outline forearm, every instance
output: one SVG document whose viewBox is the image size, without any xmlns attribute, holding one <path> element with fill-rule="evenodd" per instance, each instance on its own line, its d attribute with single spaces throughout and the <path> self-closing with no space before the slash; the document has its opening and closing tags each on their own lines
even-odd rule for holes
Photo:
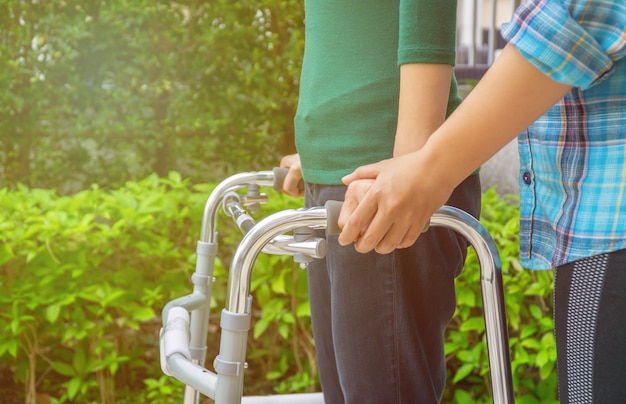
<svg viewBox="0 0 626 404">
<path fill-rule="evenodd" d="M 339 220 L 343 229 L 338 241 L 343 245 L 354 243 L 358 251 L 367 252 L 373 249 L 380 253 L 387 253 L 413 244 L 433 213 L 447 200 L 457 185 L 496 152 L 556 103 L 571 88 L 547 77 L 528 62 L 513 47 L 507 47 L 474 90 L 455 111 L 429 138 L 420 150 L 374 164 L 361 167 L 343 179 L 349 187 Z"/>
<path fill-rule="evenodd" d="M 400 84 L 398 118 L 395 143 L 394 144 L 394 156 L 399 156 L 420 149 L 426 142 L 429 136 L 442 124 L 445 119 L 452 75 L 452 66 L 444 64 L 432 64 L 417 63 L 413 64 L 405 64 L 400 67 Z"/>
<path fill-rule="evenodd" d="M 513 46 L 507 46 L 499 57 L 476 87 L 465 100 L 431 137 L 423 149 L 423 154 L 433 165 L 431 172 L 440 173 L 444 178 L 439 179 L 451 185 L 457 185 L 464 179 L 531 124 L 564 96 L 572 87 L 554 81 L 542 73 L 527 61 L 522 56 Z"/>
</svg>

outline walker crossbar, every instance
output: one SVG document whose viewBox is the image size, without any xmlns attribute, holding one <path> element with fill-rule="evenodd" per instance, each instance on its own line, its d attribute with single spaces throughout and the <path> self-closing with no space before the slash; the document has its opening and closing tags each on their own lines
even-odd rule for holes
<svg viewBox="0 0 626 404">
<path fill-rule="evenodd" d="M 284 172 L 275 171 L 239 174 L 229 178 L 214 189 L 205 206 L 201 238 L 198 242 L 196 270 L 192 278 L 194 285 L 193 293 L 169 302 L 163 310 L 163 327 L 161 331 L 161 365 L 164 372 L 186 384 L 184 404 L 199 403 L 199 392 L 221 404 L 240 403 L 242 399 L 247 337 L 250 327 L 252 298 L 250 294 L 251 271 L 259 252 L 291 255 L 304 267 L 309 260 L 326 256 L 325 240 L 313 237 L 313 229 L 326 229 L 330 234 L 338 230 L 336 222 L 341 203 L 331 201 L 324 207 L 280 211 L 255 223 L 242 206 L 263 203 L 265 197 L 258 193 L 258 186 L 272 185 L 276 188 L 281 188 Z M 474 248 L 479 260 L 489 363 L 494 403 L 514 403 L 500 259 L 494 241 L 480 222 L 467 213 L 452 207 L 444 206 L 431 217 L 430 226 L 446 227 L 464 236 Z M 220 319 L 221 337 L 218 355 L 213 364 L 215 373 L 204 367 L 213 269 L 217 248 L 215 223 L 218 207 L 223 204 L 225 212 L 239 224 L 244 235 L 233 257 L 229 273 L 227 300 Z M 248 195 L 240 197 L 232 192 L 248 186 Z M 293 236 L 286 236 L 287 232 L 293 232 Z"/>
</svg>

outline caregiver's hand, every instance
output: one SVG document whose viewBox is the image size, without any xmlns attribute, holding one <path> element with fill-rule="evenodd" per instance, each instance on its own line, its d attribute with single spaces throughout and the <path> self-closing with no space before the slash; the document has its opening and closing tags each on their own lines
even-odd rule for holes
<svg viewBox="0 0 626 404">
<path fill-rule="evenodd" d="M 391 253 L 394 249 L 409 247 L 415 242 L 429 221 L 432 214 L 443 205 L 452 193 L 454 185 L 447 186 L 428 170 L 428 166 L 421 158 L 419 152 L 415 152 L 367 166 L 361 167 L 342 179 L 348 188 L 338 223 L 342 230 L 338 241 L 342 245 L 354 243 L 356 250 L 363 253 L 373 250 L 382 254 Z"/>
</svg>

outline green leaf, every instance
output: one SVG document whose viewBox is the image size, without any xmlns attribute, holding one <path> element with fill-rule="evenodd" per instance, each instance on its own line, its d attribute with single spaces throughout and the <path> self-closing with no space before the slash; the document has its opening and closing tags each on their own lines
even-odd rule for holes
<svg viewBox="0 0 626 404">
<path fill-rule="evenodd" d="M 13 340 L 9 342 L 9 348 L 8 350 L 12 357 L 17 357 L 17 356 L 19 345 L 17 340 Z"/>
<path fill-rule="evenodd" d="M 455 401 L 456 404 L 474 404 L 476 401 L 471 395 L 470 393 L 462 389 L 455 389 L 454 393 Z"/>
<path fill-rule="evenodd" d="M 536 339 L 531 338 L 523 340 L 520 343 L 521 346 L 537 350 L 541 348 L 541 343 Z"/>
<path fill-rule="evenodd" d="M 295 322 L 295 318 L 293 314 L 293 313 L 286 311 L 285 313 L 284 311 L 281 317 L 281 321 L 287 324 L 294 324 Z"/>
<path fill-rule="evenodd" d="M 520 338 L 524 339 L 536 333 L 537 331 L 537 327 L 533 324 L 528 324 L 524 326 L 523 326 L 521 331 L 520 334 Z"/>
<path fill-rule="evenodd" d="M 476 307 L 476 295 L 471 289 L 463 287 L 458 287 L 456 291 L 457 293 L 457 301 L 458 305 L 472 307 Z"/>
<path fill-rule="evenodd" d="M 20 323 L 19 318 L 15 318 L 11 321 L 10 326 L 10 328 L 13 335 L 17 335 L 19 331 L 20 327 Z"/>
<path fill-rule="evenodd" d="M 262 318 L 255 324 L 253 333 L 254 337 L 255 338 L 259 338 L 259 336 L 263 334 L 268 327 L 272 319 L 267 317 L 266 318 Z"/>
<path fill-rule="evenodd" d="M 174 171 L 170 171 L 168 174 L 168 179 L 174 183 L 179 183 L 182 181 L 182 177 L 179 172 Z"/>
<path fill-rule="evenodd" d="M 262 285 L 258 285 L 260 286 L 255 290 L 254 294 L 260 305 L 264 306 L 265 303 L 271 299 L 271 292 L 270 288 L 266 285 Z"/>
<path fill-rule="evenodd" d="M 278 276 L 273 280 L 271 284 L 271 288 L 274 293 L 281 294 L 287 294 L 287 292 L 285 286 L 285 281 L 283 276 Z"/>
<path fill-rule="evenodd" d="M 80 378 L 78 377 L 73 377 L 71 380 L 66 383 L 68 397 L 72 400 L 75 398 L 81 386 L 82 382 Z"/>
<path fill-rule="evenodd" d="M 540 367 L 540 368 L 550 362 L 550 358 L 548 352 L 544 350 L 537 352 L 536 361 L 536 365 Z"/>
<path fill-rule="evenodd" d="M 132 314 L 134 318 L 140 321 L 147 321 L 152 319 L 156 317 L 156 315 L 153 309 L 149 307 L 139 307 L 132 310 Z"/>
<path fill-rule="evenodd" d="M 555 362 L 547 362 L 542 366 L 540 367 L 540 371 L 539 373 L 542 380 L 547 380 L 550 376 L 554 375 Z"/>
<path fill-rule="evenodd" d="M 456 383 L 464 379 L 474 370 L 474 366 L 470 364 L 464 364 L 459 368 L 454 377 L 453 382 L 454 383 Z"/>
<path fill-rule="evenodd" d="M 51 364 L 54 370 L 61 375 L 73 377 L 77 374 L 73 367 L 65 363 L 61 362 L 52 362 Z"/>
<path fill-rule="evenodd" d="M 310 317 L 311 313 L 310 303 L 308 299 L 298 305 L 296 309 L 296 316 L 299 317 Z"/>
<path fill-rule="evenodd" d="M 280 323 L 278 329 L 279 334 L 284 340 L 288 340 L 290 333 L 290 329 L 291 329 L 289 325 L 284 323 Z"/>
<path fill-rule="evenodd" d="M 47 307 L 45 313 L 45 317 L 48 322 L 52 323 L 56 322 L 59 316 L 61 310 L 61 306 L 58 304 L 54 304 Z"/>
<path fill-rule="evenodd" d="M 15 339 L 10 339 L 2 341 L 0 338 L 0 357 L 6 352 L 8 351 L 10 355 L 14 358 L 17 356 L 17 353 L 19 345 L 17 340 Z"/>
<path fill-rule="evenodd" d="M 534 318 L 538 320 L 544 317 L 543 311 L 539 306 L 535 305 L 531 305 L 529 308 L 529 310 L 531 314 L 533 317 Z"/>
<path fill-rule="evenodd" d="M 77 373 L 81 375 L 85 373 L 86 357 L 84 350 L 79 347 L 77 347 L 74 353 L 73 360 L 73 366 Z"/>
<path fill-rule="evenodd" d="M 485 328 L 484 319 L 481 317 L 473 317 L 463 322 L 460 327 L 459 326 L 460 331 L 476 331 L 483 332 Z"/>
<path fill-rule="evenodd" d="M 282 377 L 284 373 L 283 372 L 275 371 L 270 371 L 266 376 L 266 378 L 269 380 L 276 380 Z"/>
</svg>

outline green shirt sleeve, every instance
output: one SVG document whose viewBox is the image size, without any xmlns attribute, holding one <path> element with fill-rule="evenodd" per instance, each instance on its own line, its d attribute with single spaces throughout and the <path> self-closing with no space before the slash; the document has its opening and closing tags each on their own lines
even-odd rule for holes
<svg viewBox="0 0 626 404">
<path fill-rule="evenodd" d="M 455 64 L 456 50 L 456 22 L 457 0 L 400 0 L 399 13 L 399 31 L 398 64 L 421 63 Z"/>
</svg>

